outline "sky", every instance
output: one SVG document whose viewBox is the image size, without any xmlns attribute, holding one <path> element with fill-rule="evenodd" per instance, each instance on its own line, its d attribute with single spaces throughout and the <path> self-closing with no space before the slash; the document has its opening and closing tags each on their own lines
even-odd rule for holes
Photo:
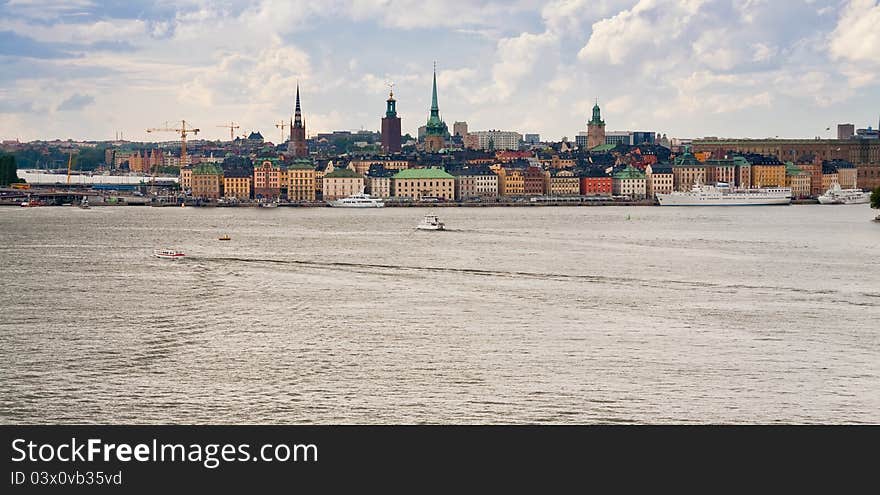
<svg viewBox="0 0 880 495">
<path fill-rule="evenodd" d="M 229 139 L 229 128 L 218 127 L 231 121 L 240 125 L 236 135 L 259 130 L 269 141 L 281 140 L 277 122 L 291 118 L 298 81 L 308 135 L 335 130 L 378 130 L 392 80 L 403 130 L 412 134 L 427 120 L 430 105 L 432 64 L 437 62 L 440 112 L 451 129 L 454 121 L 467 121 L 471 130 L 499 129 L 541 134 L 543 139 L 556 140 L 583 132 L 597 98 L 608 130 L 648 130 L 674 137 L 833 137 L 838 123 L 878 127 L 880 105 L 880 0 L 228 0 L 210 1 L 188 0 L 0 0 L 0 139 L 113 139 L 119 131 L 129 141 L 173 140 L 172 134 L 147 134 L 144 129 L 183 119 L 201 130 L 198 138 Z"/>
</svg>

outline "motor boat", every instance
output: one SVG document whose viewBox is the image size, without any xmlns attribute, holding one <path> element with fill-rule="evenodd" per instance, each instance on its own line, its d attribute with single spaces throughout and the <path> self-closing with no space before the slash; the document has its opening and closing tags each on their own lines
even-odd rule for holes
<svg viewBox="0 0 880 495">
<path fill-rule="evenodd" d="M 416 229 L 423 230 L 429 230 L 440 231 L 445 230 L 445 224 L 439 220 L 436 215 L 425 215 L 425 216 L 421 223 L 417 225 Z"/>
<path fill-rule="evenodd" d="M 159 250 L 154 250 L 154 256 L 158 258 L 165 259 L 181 259 L 185 257 L 185 255 L 182 251 L 166 249 Z"/>
</svg>

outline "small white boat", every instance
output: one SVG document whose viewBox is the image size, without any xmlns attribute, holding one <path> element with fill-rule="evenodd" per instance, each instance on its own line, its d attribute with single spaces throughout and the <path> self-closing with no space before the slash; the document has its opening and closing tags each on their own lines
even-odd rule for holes
<svg viewBox="0 0 880 495">
<path fill-rule="evenodd" d="M 79 206 L 79 208 L 84 209 L 90 209 L 90 206 L 87 197 L 84 197 Z"/>
<path fill-rule="evenodd" d="M 182 251 L 166 249 L 160 250 L 154 250 L 154 256 L 158 258 L 165 259 L 181 259 L 185 257 L 185 255 Z"/>
<path fill-rule="evenodd" d="M 439 220 L 436 215 L 425 215 L 423 221 L 415 227 L 420 230 L 429 230 L 440 231 L 445 230 L 445 224 Z"/>
<path fill-rule="evenodd" d="M 871 192 L 865 192 L 860 189 L 842 189 L 840 185 L 835 182 L 824 194 L 818 197 L 819 204 L 861 204 L 870 203 Z"/>
<path fill-rule="evenodd" d="M 267 202 L 263 203 L 259 203 L 259 207 L 264 208 L 274 208 L 278 207 L 278 203 L 276 202 Z"/>
</svg>

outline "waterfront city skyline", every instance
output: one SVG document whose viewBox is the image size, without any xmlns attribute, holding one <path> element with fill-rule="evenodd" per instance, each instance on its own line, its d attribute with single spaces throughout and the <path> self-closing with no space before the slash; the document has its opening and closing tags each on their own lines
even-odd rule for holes
<svg viewBox="0 0 880 495">
<path fill-rule="evenodd" d="M 880 111 L 878 35 L 873 28 L 880 20 L 880 6 L 875 0 L 771 2 L 582 1 L 530 2 L 419 2 L 417 10 L 408 2 L 335 2 L 318 6 L 294 2 L 226 2 L 218 6 L 138 2 L 121 5 L 84 1 L 64 3 L 11 0 L 3 2 L 0 27 L 6 81 L 0 93 L 0 139 L 112 139 L 119 132 L 132 141 L 157 140 L 144 129 L 183 117 L 202 129 L 199 139 L 228 139 L 229 131 L 216 125 L 233 120 L 241 125 L 238 135 L 255 130 L 277 142 L 275 122 L 292 116 L 296 83 L 300 84 L 309 135 L 341 129 L 378 130 L 388 92 L 386 84 L 392 80 L 403 132 L 415 136 L 431 105 L 431 62 L 437 59 L 442 117 L 445 122 L 467 121 L 472 129 L 501 129 L 538 134 L 552 141 L 584 131 L 595 99 L 599 98 L 610 129 L 657 131 L 678 137 L 725 136 L 834 138 L 838 122 L 877 127 Z"/>
</svg>

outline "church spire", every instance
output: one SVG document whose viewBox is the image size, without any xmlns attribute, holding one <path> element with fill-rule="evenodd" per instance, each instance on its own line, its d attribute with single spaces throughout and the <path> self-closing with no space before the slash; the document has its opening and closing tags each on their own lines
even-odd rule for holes
<svg viewBox="0 0 880 495">
<path fill-rule="evenodd" d="M 303 126 L 300 101 L 299 86 L 297 82 L 296 93 L 295 108 L 294 121 L 293 125 L 298 128 L 302 128 Z"/>
<path fill-rule="evenodd" d="M 431 117 L 437 117 L 439 120 L 439 110 L 437 92 L 436 64 L 434 61 L 433 82 L 432 104 L 431 109 Z"/>
</svg>

